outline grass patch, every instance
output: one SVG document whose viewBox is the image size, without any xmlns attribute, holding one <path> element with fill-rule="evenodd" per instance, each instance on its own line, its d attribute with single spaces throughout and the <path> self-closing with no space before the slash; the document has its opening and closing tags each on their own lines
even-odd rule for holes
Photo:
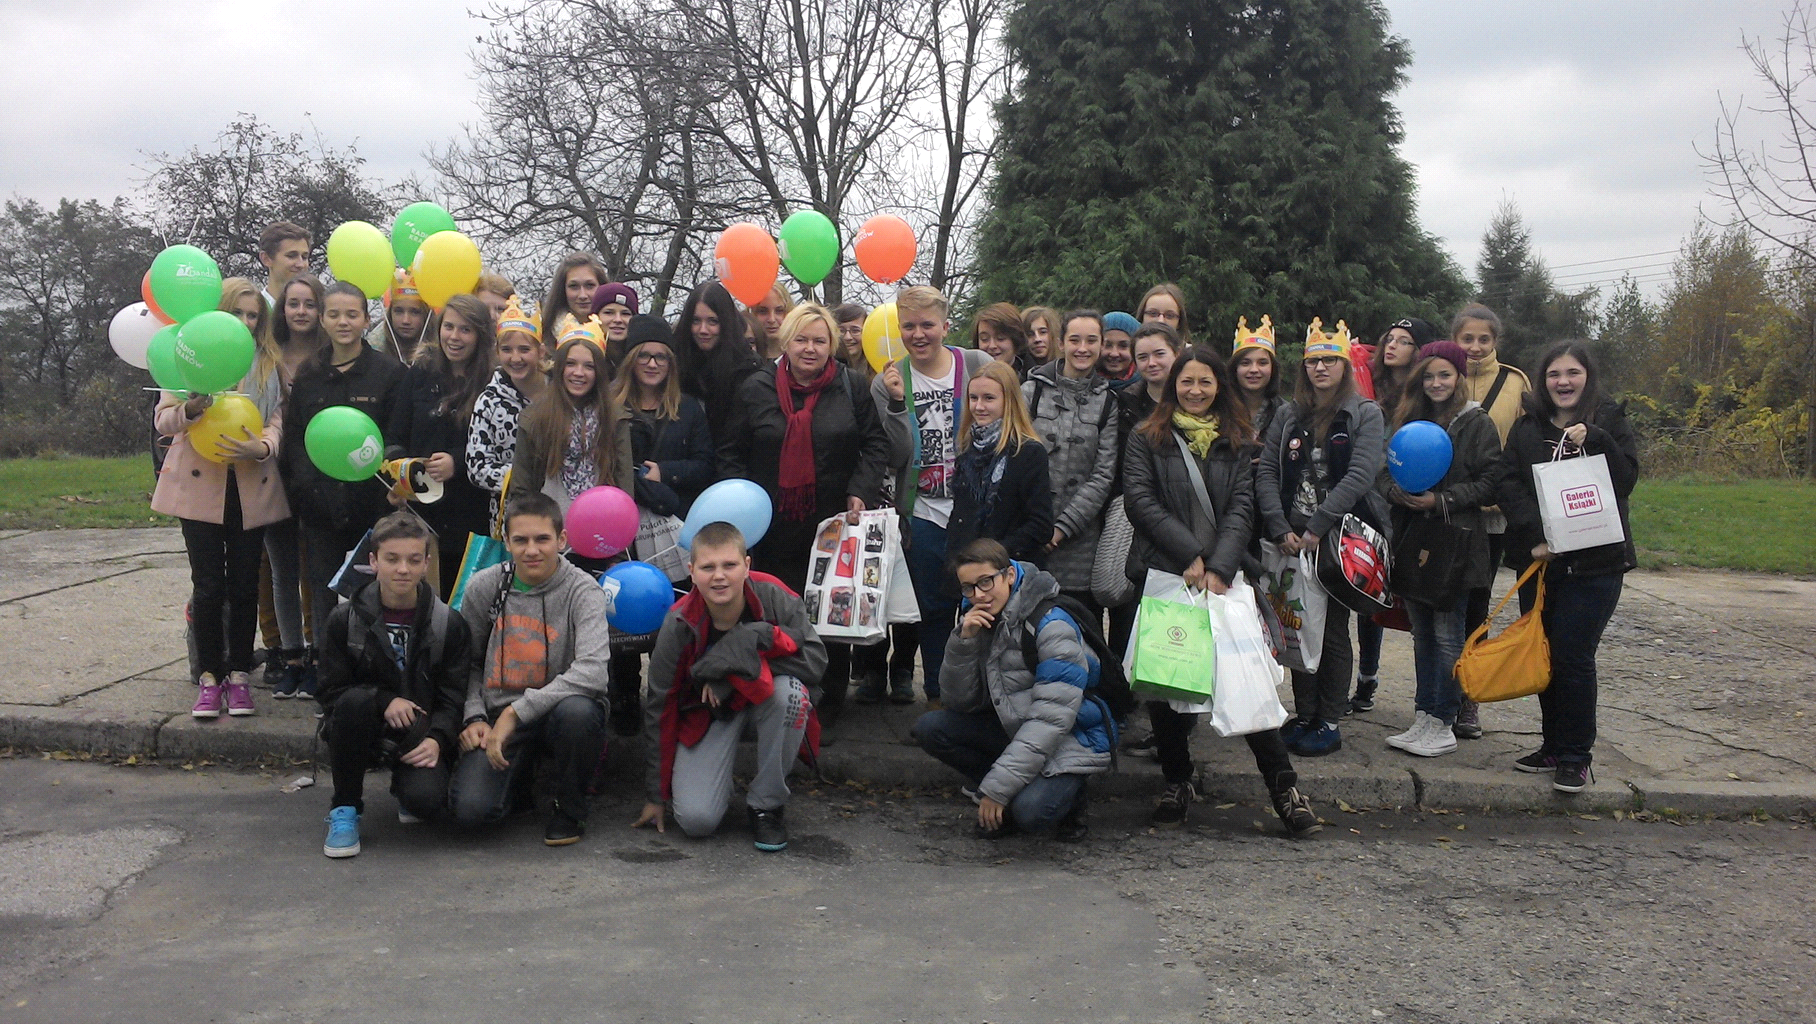
<svg viewBox="0 0 1816 1024">
<path fill-rule="evenodd" d="M 1816 485 L 1796 480 L 1754 480 L 1723 482 L 1689 478 L 1655 480 L 1642 478 L 1631 497 L 1630 518 L 1642 567 L 1689 566 L 1812 575 L 1816 568 Z"/>
<path fill-rule="evenodd" d="M 154 480 L 149 453 L 116 458 L 56 457 L 0 460 L 0 529 L 39 529 L 176 525 L 176 519 L 150 511 L 149 500 Z"/>
</svg>

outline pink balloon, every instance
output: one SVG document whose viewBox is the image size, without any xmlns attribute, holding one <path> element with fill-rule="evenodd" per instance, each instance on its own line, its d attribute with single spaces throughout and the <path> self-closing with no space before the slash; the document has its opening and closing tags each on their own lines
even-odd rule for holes
<svg viewBox="0 0 1816 1024">
<path fill-rule="evenodd" d="M 593 558 L 611 557 L 630 547 L 635 539 L 639 523 L 639 514 L 634 499 L 623 490 L 609 486 L 598 486 L 583 492 L 574 499 L 568 511 L 565 524 L 570 546 L 580 555 Z"/>
</svg>

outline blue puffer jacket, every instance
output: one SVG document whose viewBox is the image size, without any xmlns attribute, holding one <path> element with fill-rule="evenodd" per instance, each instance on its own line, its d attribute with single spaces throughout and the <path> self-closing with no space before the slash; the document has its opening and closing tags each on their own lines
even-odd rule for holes
<svg viewBox="0 0 1816 1024">
<path fill-rule="evenodd" d="M 1024 658 L 1022 639 L 1030 614 L 1061 590 L 1053 576 L 1019 560 L 1013 564 L 1015 591 L 994 626 L 967 640 L 955 629 L 948 642 L 940 680 L 943 705 L 961 713 L 994 709 L 1010 741 L 981 784 L 981 793 L 1004 805 L 1037 777 L 1105 772 L 1112 764 L 1112 728 L 1101 700 L 1086 692 L 1098 681 L 1101 667 L 1071 617 L 1061 609 L 1049 608 L 1035 625 L 1038 663 L 1031 672 Z M 961 619 L 970 605 L 960 606 Z"/>
</svg>

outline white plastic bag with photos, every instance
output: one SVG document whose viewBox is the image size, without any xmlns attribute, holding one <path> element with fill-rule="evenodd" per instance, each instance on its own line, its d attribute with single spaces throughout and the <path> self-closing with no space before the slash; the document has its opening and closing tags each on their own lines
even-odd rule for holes
<svg viewBox="0 0 1816 1024">
<path fill-rule="evenodd" d="M 861 513 L 854 525 L 843 514 L 821 521 L 809 557 L 803 596 L 810 621 L 821 638 L 866 646 L 883 640 L 890 623 L 919 620 L 899 536 L 899 520 L 895 510 L 883 509 Z"/>
</svg>

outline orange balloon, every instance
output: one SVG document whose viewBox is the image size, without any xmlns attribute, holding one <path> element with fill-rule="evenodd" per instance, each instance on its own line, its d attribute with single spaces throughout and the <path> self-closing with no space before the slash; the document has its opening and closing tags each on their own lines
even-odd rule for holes
<svg viewBox="0 0 1816 1024">
<path fill-rule="evenodd" d="M 853 247 L 857 263 L 866 276 L 879 283 L 893 283 L 905 277 L 913 267 L 916 256 L 916 239 L 912 228 L 900 217 L 885 214 L 874 216 L 864 223 L 856 237 Z"/>
<path fill-rule="evenodd" d="M 740 223 L 728 227 L 721 235 L 715 250 L 715 266 L 718 279 L 731 295 L 747 307 L 759 304 L 774 286 L 779 275 L 780 259 L 776 244 L 768 233 L 756 224 Z"/>
<path fill-rule="evenodd" d="M 141 296 L 143 301 L 153 316 L 166 325 L 176 322 L 161 310 L 155 301 L 150 285 L 149 270 L 142 279 Z"/>
</svg>

